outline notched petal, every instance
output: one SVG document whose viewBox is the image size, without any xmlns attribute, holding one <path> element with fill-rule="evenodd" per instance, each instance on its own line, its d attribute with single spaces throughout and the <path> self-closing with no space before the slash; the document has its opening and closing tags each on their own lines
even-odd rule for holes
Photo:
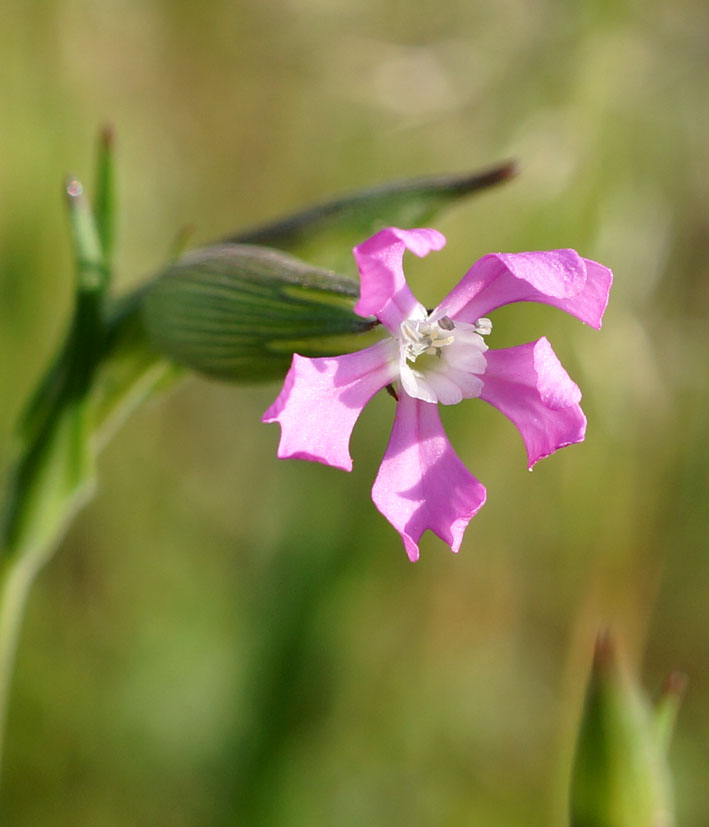
<svg viewBox="0 0 709 827">
<path fill-rule="evenodd" d="M 261 419 L 265 422 L 279 422 L 282 431 L 278 451 L 279 458 L 296 458 L 316 461 L 349 471 L 353 467 L 349 451 L 349 441 L 355 423 L 361 411 L 375 393 L 392 382 L 397 373 L 397 350 L 393 340 L 386 340 L 359 352 L 341 356 L 310 359 L 296 354 L 280 394 Z"/>
<path fill-rule="evenodd" d="M 429 529 L 450 546 L 453 552 L 458 552 L 467 524 L 485 502 L 486 494 L 484 486 L 470 474 L 452 448 L 443 430 L 436 405 L 413 399 L 402 391 L 398 404 L 392 434 L 372 490 L 373 501 L 379 510 L 400 534 L 410 560 L 415 561 L 419 556 L 418 543 L 423 532 Z"/>
<path fill-rule="evenodd" d="M 537 388 L 541 400 L 548 409 L 559 410 L 579 403 L 581 399 L 581 392 L 578 386 L 571 379 L 545 337 L 536 342 L 533 353 L 534 370 L 537 378 Z"/>
<path fill-rule="evenodd" d="M 407 284 L 403 270 L 403 255 L 406 248 L 421 258 L 433 250 L 440 250 L 445 244 L 445 236 L 433 229 L 402 230 L 397 228 L 387 228 L 377 233 L 362 244 L 354 248 L 353 253 L 359 270 L 361 281 L 360 299 L 353 310 L 361 316 L 373 315 L 393 333 L 397 332 L 399 325 L 420 306 Z"/>
<path fill-rule="evenodd" d="M 518 428 L 525 444 L 530 468 L 538 461 L 565 446 L 582 441 L 585 435 L 586 419 L 579 404 L 581 397 L 580 389 L 570 378 L 554 353 L 546 337 L 535 342 L 504 349 L 486 351 L 487 369 L 483 378 L 484 384 L 480 397 L 506 415 Z"/>
<path fill-rule="evenodd" d="M 580 257 L 573 249 L 508 254 L 490 254 L 477 261 L 441 305 L 455 321 L 474 322 L 496 308 L 515 302 L 530 301 L 543 303 L 560 308 L 595 328 L 599 328 L 607 304 L 612 278 L 611 270 L 594 261 Z"/>
</svg>

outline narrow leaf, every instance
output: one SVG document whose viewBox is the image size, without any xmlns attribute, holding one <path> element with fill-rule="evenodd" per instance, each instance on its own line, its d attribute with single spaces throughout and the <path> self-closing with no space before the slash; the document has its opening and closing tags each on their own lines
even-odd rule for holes
<svg viewBox="0 0 709 827">
<path fill-rule="evenodd" d="M 279 221 L 236 234 L 226 240 L 235 243 L 265 245 L 293 253 L 309 261 L 343 272 L 352 272 L 351 248 L 383 226 L 412 227 L 426 225 L 441 211 L 468 196 L 508 180 L 518 172 L 515 162 L 506 162 L 481 172 L 470 174 L 417 178 L 386 184 L 326 202 L 294 214 Z"/>
<path fill-rule="evenodd" d="M 73 176 L 66 181 L 66 191 L 77 276 L 77 292 L 90 293 L 102 293 L 107 285 L 107 272 L 104 264 L 99 233 L 92 210 L 80 181 Z"/>
<path fill-rule="evenodd" d="M 18 425 L 18 436 L 26 447 L 39 437 L 48 427 L 49 419 L 56 415 L 61 398 L 66 395 L 68 386 L 73 385 L 75 394 L 77 386 L 88 384 L 90 372 L 99 352 L 102 327 L 103 294 L 107 285 L 107 276 L 96 223 L 82 185 L 76 178 L 70 177 L 66 183 L 66 195 L 76 275 L 74 314 L 62 344 L 21 415 Z"/>
<path fill-rule="evenodd" d="M 19 459 L 11 479 L 8 499 L 4 510 L 0 551 L 4 560 L 24 556 L 33 557 L 37 568 L 50 553 L 76 512 L 91 494 L 94 482 L 94 467 L 89 410 L 86 400 L 77 398 L 70 401 L 64 401 L 54 411 L 40 435 Z"/>
<path fill-rule="evenodd" d="M 105 126 L 99 136 L 97 156 L 94 210 L 97 231 L 103 256 L 103 262 L 107 270 L 111 269 L 114 251 L 115 235 L 115 169 L 114 152 L 115 140 L 113 130 L 110 126 Z"/>
</svg>

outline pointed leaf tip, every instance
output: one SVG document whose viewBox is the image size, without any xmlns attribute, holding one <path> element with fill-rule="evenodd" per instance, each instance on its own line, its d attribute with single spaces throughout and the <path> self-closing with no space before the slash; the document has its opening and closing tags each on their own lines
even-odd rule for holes
<svg viewBox="0 0 709 827">
<path fill-rule="evenodd" d="M 316 205 L 271 223 L 242 232 L 226 240 L 231 243 L 265 245 L 298 255 L 319 265 L 347 273 L 352 267 L 349 249 L 386 225 L 407 228 L 427 226 L 446 208 L 471 195 L 508 180 L 518 173 L 516 161 L 506 161 L 478 172 L 470 172 L 410 178 L 356 191 Z"/>
<path fill-rule="evenodd" d="M 100 238 L 94 214 L 82 184 L 76 177 L 70 176 L 66 181 L 67 206 L 74 251 L 74 256 L 77 275 L 77 289 L 79 293 L 103 293 L 108 283 L 108 273 L 102 252 Z M 98 319 L 98 307 L 88 314 L 95 318 L 92 327 Z M 81 313 L 89 312 L 82 308 Z"/>
<path fill-rule="evenodd" d="M 101 129 L 99 135 L 99 142 L 101 147 L 107 150 L 111 150 L 114 148 L 115 140 L 115 131 L 112 124 L 105 124 Z"/>
<path fill-rule="evenodd" d="M 662 697 L 670 696 L 674 696 L 681 699 L 686 690 L 688 682 L 688 676 L 684 673 L 680 671 L 673 671 L 666 678 L 661 691 Z"/>
<path fill-rule="evenodd" d="M 510 159 L 481 172 L 473 174 L 467 177 L 461 177 L 458 183 L 459 192 L 464 193 L 473 192 L 477 190 L 486 188 L 509 180 L 520 174 L 521 170 L 519 163 L 516 159 Z"/>
<path fill-rule="evenodd" d="M 593 672 L 598 675 L 605 674 L 609 674 L 615 671 L 617 659 L 617 650 L 613 635 L 609 628 L 604 628 L 598 634 L 595 643 L 593 657 Z"/>
<path fill-rule="evenodd" d="M 98 137 L 93 205 L 96 226 L 101 245 L 104 266 L 110 271 L 113 258 L 115 235 L 116 211 L 116 197 L 114 148 L 115 138 L 113 127 L 107 124 L 101 130 Z"/>
</svg>

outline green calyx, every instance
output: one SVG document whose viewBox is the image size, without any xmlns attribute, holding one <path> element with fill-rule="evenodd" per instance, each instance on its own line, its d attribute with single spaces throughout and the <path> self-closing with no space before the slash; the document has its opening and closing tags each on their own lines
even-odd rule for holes
<svg viewBox="0 0 709 827">
<path fill-rule="evenodd" d="M 288 369 L 294 352 L 309 356 L 321 356 L 345 353 L 366 346 L 371 337 L 362 337 L 378 325 L 375 319 L 359 317 L 352 309 L 358 296 L 358 284 L 353 279 L 314 267 L 286 253 L 252 245 L 223 244 L 194 251 L 168 266 L 147 289 L 141 306 L 146 329 L 155 347 L 179 364 L 211 377 L 226 381 L 257 381 L 281 378 Z"/>
<path fill-rule="evenodd" d="M 656 710 L 652 709 L 640 689 L 624 670 L 611 635 L 605 634 L 598 638 L 593 668 L 588 685 L 576 750 L 571 790 L 570 811 L 570 827 L 670 827 L 674 824 L 671 780 L 666 755 L 670 735 L 683 686 L 678 676 L 673 675 L 663 691 Z"/>
</svg>

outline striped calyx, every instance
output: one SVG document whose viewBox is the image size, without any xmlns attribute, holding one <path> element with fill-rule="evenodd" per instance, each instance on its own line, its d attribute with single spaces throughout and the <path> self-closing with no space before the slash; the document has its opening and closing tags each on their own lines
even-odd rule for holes
<svg viewBox="0 0 709 827">
<path fill-rule="evenodd" d="M 362 334 L 372 330 L 377 321 L 357 316 L 352 309 L 360 291 L 354 279 L 316 268 L 290 255 L 264 247 L 249 245 L 224 244 L 193 251 L 167 267 L 148 287 L 143 301 L 143 316 L 151 341 L 163 353 L 177 363 L 214 378 L 226 381 L 255 381 L 282 378 L 290 365 L 293 353 L 309 356 L 337 355 L 362 347 Z"/>
</svg>

